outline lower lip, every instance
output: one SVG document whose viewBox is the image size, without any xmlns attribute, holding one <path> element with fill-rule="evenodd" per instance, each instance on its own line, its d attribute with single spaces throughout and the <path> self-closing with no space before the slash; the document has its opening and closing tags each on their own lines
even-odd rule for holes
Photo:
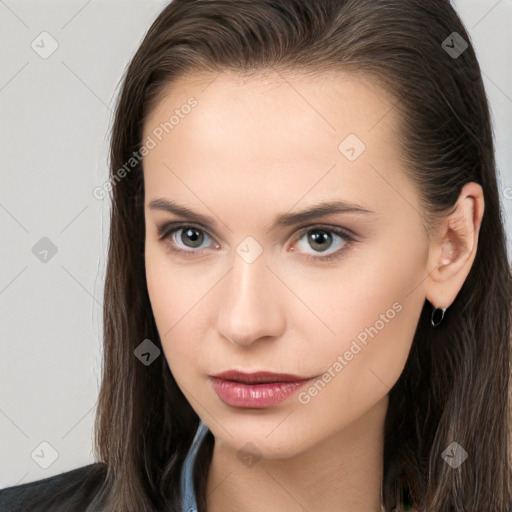
<svg viewBox="0 0 512 512">
<path fill-rule="evenodd" d="M 284 401 L 298 389 L 313 379 L 290 382 L 266 383 L 258 384 L 246 384 L 213 377 L 210 377 L 211 384 L 221 400 L 228 405 L 236 407 L 249 408 L 261 408 L 274 405 Z"/>
</svg>

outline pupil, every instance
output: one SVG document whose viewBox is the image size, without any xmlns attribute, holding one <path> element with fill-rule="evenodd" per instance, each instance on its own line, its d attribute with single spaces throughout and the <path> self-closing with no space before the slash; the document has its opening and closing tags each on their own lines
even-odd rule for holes
<svg viewBox="0 0 512 512">
<path fill-rule="evenodd" d="M 203 240 L 203 236 L 198 230 L 191 228 L 183 231 L 181 237 L 184 244 L 190 247 L 196 247 L 200 246 Z M 192 242 L 192 245 L 189 243 Z"/>
<path fill-rule="evenodd" d="M 316 249 L 320 251 L 326 251 L 331 244 L 332 240 L 332 236 L 325 232 L 321 231 L 311 231 L 309 237 L 311 244 L 312 248 Z M 326 244 L 327 241 L 327 246 Z"/>
</svg>

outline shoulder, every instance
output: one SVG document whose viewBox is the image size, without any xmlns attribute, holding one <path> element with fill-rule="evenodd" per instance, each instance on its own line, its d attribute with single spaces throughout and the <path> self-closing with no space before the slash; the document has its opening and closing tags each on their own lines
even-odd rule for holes
<svg viewBox="0 0 512 512">
<path fill-rule="evenodd" d="M 40 480 L 6 488 L 0 490 L 0 511 L 5 512 L 54 512 L 67 511 L 80 512 L 85 511 L 104 481 L 107 471 L 107 464 L 98 462 Z"/>
</svg>

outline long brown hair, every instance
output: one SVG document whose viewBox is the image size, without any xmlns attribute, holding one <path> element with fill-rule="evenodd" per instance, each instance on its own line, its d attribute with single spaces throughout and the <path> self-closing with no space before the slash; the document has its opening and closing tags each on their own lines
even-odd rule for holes
<svg viewBox="0 0 512 512">
<path fill-rule="evenodd" d="M 431 305 L 425 301 L 406 366 L 389 394 L 384 453 L 383 498 L 386 511 L 401 507 L 398 489 L 403 488 L 419 511 L 512 512 L 510 422 L 512 281 L 500 208 L 490 114 L 479 65 L 467 32 L 448 0 L 173 0 L 151 26 L 125 73 L 114 121 L 111 143 L 112 210 L 104 302 L 104 367 L 95 427 L 95 456 L 109 466 L 106 481 L 95 503 L 112 512 L 180 511 L 179 474 L 199 420 L 175 382 L 163 355 L 147 367 L 134 356 L 134 349 L 146 338 L 162 349 L 148 297 L 144 259 L 144 196 L 142 160 L 133 158 L 141 152 L 143 123 L 169 84 L 187 72 L 229 70 L 247 74 L 267 70 L 294 71 L 351 70 L 378 81 L 395 99 L 401 122 L 403 153 L 411 179 L 418 184 L 428 226 L 452 209 L 464 184 L 473 180 L 483 187 L 485 206 L 476 257 L 466 281 L 438 329 L 430 326 Z M 206 510 L 205 484 L 214 442 L 210 432 L 198 457 L 198 510 Z M 443 460 L 442 452 L 455 441 L 469 454 L 467 460 L 455 470 Z M 454 57 L 443 44 L 455 31 L 469 46 Z"/>
</svg>

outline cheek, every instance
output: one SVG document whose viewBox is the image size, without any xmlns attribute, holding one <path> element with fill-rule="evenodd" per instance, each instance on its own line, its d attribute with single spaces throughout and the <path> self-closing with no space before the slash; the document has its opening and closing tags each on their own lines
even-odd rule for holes
<svg viewBox="0 0 512 512">
<path fill-rule="evenodd" d="M 161 250 L 152 248 L 146 244 L 146 277 L 148 293 L 157 328 L 165 351 L 168 341 L 173 335 L 182 318 L 186 313 L 187 307 L 192 301 L 194 297 L 193 288 L 184 286 L 183 280 L 173 267 L 166 262 Z"/>
<path fill-rule="evenodd" d="M 197 365 L 197 356 L 201 339 L 203 339 L 208 313 L 205 309 L 208 294 L 212 289 L 216 281 L 215 276 L 209 276 L 207 272 L 198 272 L 190 268 L 186 270 L 182 267 L 171 264 L 164 251 L 159 248 L 153 248 L 148 245 L 146 247 L 146 276 L 148 293 L 153 313 L 165 356 L 174 375 L 178 380 L 181 373 L 189 374 Z"/>
<path fill-rule="evenodd" d="M 418 285 L 424 277 L 423 247 L 419 246 L 407 248 L 402 245 L 399 250 L 395 250 L 393 244 L 370 251 L 363 251 L 330 275 L 330 279 L 309 287 L 303 286 L 297 293 L 307 294 L 309 305 L 335 334 L 324 329 L 317 322 L 314 329 L 310 319 L 302 323 L 302 328 L 308 332 L 307 339 L 315 339 L 313 359 L 321 363 L 320 367 L 329 374 L 323 377 L 328 383 L 318 382 L 303 395 L 301 403 L 317 408 L 318 413 L 326 407 L 356 416 L 386 395 L 398 379 L 405 365 L 425 298 L 422 289 Z"/>
</svg>

